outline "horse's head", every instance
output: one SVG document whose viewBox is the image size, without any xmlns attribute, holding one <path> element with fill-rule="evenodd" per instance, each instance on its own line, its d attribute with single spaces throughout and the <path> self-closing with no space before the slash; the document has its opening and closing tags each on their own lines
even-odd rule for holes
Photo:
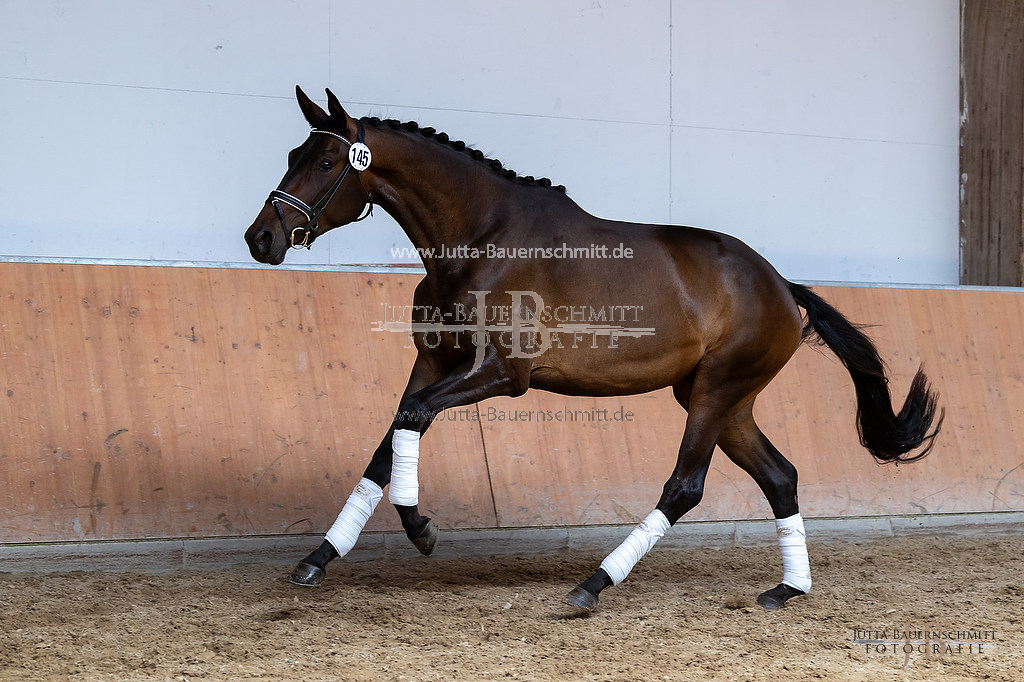
<svg viewBox="0 0 1024 682">
<path fill-rule="evenodd" d="M 349 116 L 335 96 L 327 89 L 329 114 L 308 98 L 300 88 L 296 87 L 297 102 L 312 129 L 308 139 L 288 154 L 288 168 L 277 189 L 271 193 L 261 211 L 244 235 L 254 260 L 275 265 L 282 263 L 289 247 L 309 247 L 316 237 L 336 227 L 356 221 L 372 204 L 369 192 L 360 179 L 360 173 L 370 165 L 370 153 L 363 140 L 363 125 Z"/>
</svg>

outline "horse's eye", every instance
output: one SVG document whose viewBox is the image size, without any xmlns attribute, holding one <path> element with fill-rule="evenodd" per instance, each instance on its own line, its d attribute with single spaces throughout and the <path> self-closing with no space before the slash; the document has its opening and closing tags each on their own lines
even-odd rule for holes
<svg viewBox="0 0 1024 682">
<path fill-rule="evenodd" d="M 319 167 L 321 171 L 325 172 L 330 171 L 333 165 L 330 161 L 325 160 L 321 162 Z"/>
</svg>

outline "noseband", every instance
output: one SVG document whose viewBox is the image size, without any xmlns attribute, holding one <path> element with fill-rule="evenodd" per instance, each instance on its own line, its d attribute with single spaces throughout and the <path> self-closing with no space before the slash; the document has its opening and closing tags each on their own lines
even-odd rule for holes
<svg viewBox="0 0 1024 682">
<path fill-rule="evenodd" d="M 314 205 L 310 206 L 298 198 L 279 189 L 272 190 L 268 199 L 277 211 L 283 230 L 289 237 L 289 243 L 292 248 L 309 248 L 318 235 L 318 220 L 341 186 L 353 166 L 350 156 L 346 155 L 346 164 L 338 177 Z M 305 225 L 295 227 L 289 232 L 281 204 L 287 205 L 303 214 L 307 221 Z M 343 136 L 335 132 L 313 128 L 310 134 L 321 134 L 335 137 L 351 149 L 354 144 Z M 373 202 L 372 194 L 368 194 L 366 211 L 352 222 L 358 222 L 372 215 Z M 357 143 L 365 149 L 363 123 L 359 120 L 357 131 Z"/>
</svg>

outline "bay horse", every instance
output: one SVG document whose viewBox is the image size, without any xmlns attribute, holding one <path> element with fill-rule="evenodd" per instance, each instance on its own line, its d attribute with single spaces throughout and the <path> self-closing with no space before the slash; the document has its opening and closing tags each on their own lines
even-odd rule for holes
<svg viewBox="0 0 1024 682">
<path fill-rule="evenodd" d="M 921 367 L 898 414 L 893 411 L 884 365 L 870 338 L 809 288 L 787 281 L 760 255 L 736 238 L 700 228 L 616 222 L 591 216 L 549 180 L 522 177 L 460 141 L 418 123 L 351 117 L 329 89 L 326 112 L 296 87 L 298 104 L 311 129 L 308 138 L 288 155 L 288 170 L 244 235 L 254 260 L 279 265 L 290 247 L 308 247 L 324 232 L 366 217 L 376 204 L 396 220 L 421 254 L 426 274 L 415 289 L 413 303 L 424 319 L 413 335 L 417 355 L 392 423 L 323 543 L 295 566 L 288 580 L 302 586 L 320 586 L 328 563 L 349 551 L 387 487 L 408 537 L 424 555 L 433 552 L 438 526 L 418 511 L 418 442 L 438 413 L 498 396 L 519 396 L 532 388 L 572 396 L 620 396 L 668 388 L 687 413 L 677 459 L 654 509 L 565 600 L 572 606 L 592 611 L 603 589 L 619 583 L 664 533 L 700 501 L 715 445 L 752 477 L 767 498 L 775 518 L 783 562 L 782 583 L 758 596 L 758 604 L 773 610 L 811 588 L 804 527 L 797 500 L 797 471 L 754 424 L 753 402 L 805 341 L 814 338 L 835 352 L 855 385 L 859 441 L 880 462 L 908 462 L 922 458 L 932 447 L 944 415 Z M 626 307 L 645 332 L 607 323 Z M 452 310 L 477 311 L 464 326 L 453 325 Z M 509 297 L 512 315 L 489 314 Z M 612 311 L 587 320 L 571 311 Z M 614 249 L 633 257 L 599 258 Z M 505 326 L 486 326 L 500 317 Z"/>
</svg>

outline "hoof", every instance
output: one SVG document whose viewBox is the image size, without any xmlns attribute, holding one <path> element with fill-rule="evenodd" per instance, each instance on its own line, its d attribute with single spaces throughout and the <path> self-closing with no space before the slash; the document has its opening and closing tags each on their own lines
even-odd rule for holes
<svg viewBox="0 0 1024 682">
<path fill-rule="evenodd" d="M 421 554 L 428 556 L 433 552 L 438 538 L 439 531 L 435 523 L 431 520 L 427 518 L 427 523 L 423 530 L 414 538 L 412 538 L 412 542 Z"/>
<path fill-rule="evenodd" d="M 288 581 L 293 584 L 308 587 L 319 587 L 323 582 L 325 575 L 324 569 L 304 562 L 299 562 L 288 576 Z"/>
<path fill-rule="evenodd" d="M 588 611 L 594 611 L 598 605 L 599 597 L 581 586 L 576 586 L 566 597 L 565 602 L 572 606 Z"/>
<path fill-rule="evenodd" d="M 778 586 L 763 593 L 757 598 L 757 603 L 767 610 L 777 610 L 785 607 L 786 603 L 790 598 L 806 594 L 805 592 L 784 584 L 779 584 Z"/>
</svg>

